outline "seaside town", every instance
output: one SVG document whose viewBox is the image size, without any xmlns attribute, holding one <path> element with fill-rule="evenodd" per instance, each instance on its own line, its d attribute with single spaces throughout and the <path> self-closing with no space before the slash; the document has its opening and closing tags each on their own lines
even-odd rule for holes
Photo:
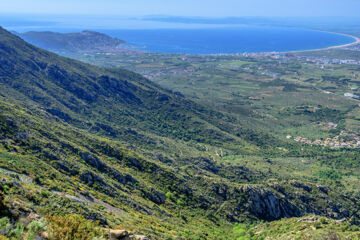
<svg viewBox="0 0 360 240">
<path fill-rule="evenodd" d="M 265 57 L 278 60 L 295 60 L 308 62 L 318 64 L 341 64 L 356 65 L 360 65 L 360 60 L 350 59 L 345 59 L 325 57 L 307 56 L 303 55 L 298 55 L 294 53 L 271 52 L 263 52 L 259 53 L 244 53 L 230 54 L 233 56 L 238 56 L 258 58 L 263 58 Z M 360 51 L 360 40 L 358 40 L 358 43 L 352 45 L 339 48 L 339 49 L 356 51 Z M 217 56 L 230 56 L 227 54 L 217 54 Z"/>
<path fill-rule="evenodd" d="M 341 64 L 356 65 L 360 65 L 360 60 L 348 59 L 343 59 L 324 57 L 306 56 L 302 56 L 289 53 L 281 53 L 274 52 L 270 53 L 245 53 L 241 55 L 245 57 L 262 58 L 267 57 L 272 59 L 283 60 L 295 60 L 307 62 L 317 64 L 325 64 L 323 65 L 332 64 Z"/>
</svg>

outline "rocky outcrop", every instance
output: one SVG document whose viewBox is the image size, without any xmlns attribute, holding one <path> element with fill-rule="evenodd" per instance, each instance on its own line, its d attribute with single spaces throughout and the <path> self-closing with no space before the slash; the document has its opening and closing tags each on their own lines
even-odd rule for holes
<svg viewBox="0 0 360 240">
<path fill-rule="evenodd" d="M 116 169 L 111 167 L 106 164 L 93 154 L 92 154 L 88 152 L 80 152 L 80 157 L 87 163 L 94 168 L 102 172 L 106 173 L 116 180 L 121 184 L 125 184 L 129 183 L 133 184 L 138 182 L 135 178 L 128 174 L 125 174 L 121 173 Z"/>
<path fill-rule="evenodd" d="M 304 184 L 297 181 L 292 181 L 291 183 L 294 187 L 303 189 L 304 190 L 308 192 L 311 192 L 312 190 L 312 188 Z"/>
<path fill-rule="evenodd" d="M 134 184 L 138 182 L 135 178 L 128 174 L 121 174 L 118 170 L 114 169 L 111 169 L 111 174 L 113 178 L 117 180 L 120 184 L 125 184 L 129 183 Z"/>
<path fill-rule="evenodd" d="M 149 199 L 151 201 L 157 204 L 161 204 L 165 203 L 166 197 L 163 193 L 160 192 L 153 188 L 151 188 L 150 191 L 144 192 L 145 197 Z"/>
<path fill-rule="evenodd" d="M 129 236 L 129 232 L 125 230 L 110 230 L 109 236 L 110 234 L 110 240 L 124 239 L 124 238 Z"/>
<path fill-rule="evenodd" d="M 192 159 L 193 164 L 202 169 L 209 172 L 216 173 L 214 174 L 218 173 L 220 168 L 217 166 L 215 162 L 207 158 L 201 157 L 200 157 L 196 159 Z"/>
<path fill-rule="evenodd" d="M 126 230 L 110 230 L 109 233 L 109 239 L 112 240 L 149 240 L 149 238 L 144 235 L 139 235 L 133 234 L 130 232 Z"/>
<path fill-rule="evenodd" d="M 261 219 L 268 220 L 274 220 L 279 219 L 285 217 L 298 217 L 302 215 L 299 209 L 291 203 L 285 198 L 281 198 L 275 195 L 272 191 L 265 189 L 256 187 L 252 187 L 247 185 L 242 189 L 248 196 L 248 208 L 249 212 L 253 214 L 257 217 Z"/>
<path fill-rule="evenodd" d="M 293 181 L 285 181 L 274 184 L 262 185 L 245 185 L 240 189 L 246 198 L 246 211 L 253 215 L 257 218 L 265 220 L 275 220 L 283 218 L 300 217 L 305 215 L 314 214 L 327 217 L 338 220 L 343 219 L 347 219 L 351 216 L 354 216 L 359 211 L 358 208 L 354 208 L 359 199 L 343 196 L 339 199 L 332 195 L 327 187 L 304 182 L 297 181 L 291 180 Z"/>
<path fill-rule="evenodd" d="M 81 158 L 87 163 L 91 166 L 101 171 L 101 170 L 105 170 L 107 167 L 107 165 L 94 155 L 88 152 L 81 152 L 80 155 Z"/>
<path fill-rule="evenodd" d="M 90 185 L 91 186 L 95 184 L 93 183 L 99 183 L 101 185 L 106 185 L 106 184 L 103 179 L 99 176 L 93 173 L 94 172 L 87 171 L 83 171 L 85 172 L 81 173 L 80 178 L 83 182 Z"/>
</svg>

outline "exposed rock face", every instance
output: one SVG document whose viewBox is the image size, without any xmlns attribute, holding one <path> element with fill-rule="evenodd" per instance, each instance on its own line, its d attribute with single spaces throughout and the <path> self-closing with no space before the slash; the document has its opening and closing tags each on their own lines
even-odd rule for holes
<svg viewBox="0 0 360 240">
<path fill-rule="evenodd" d="M 147 236 L 143 235 L 134 235 L 134 240 L 149 240 L 149 238 Z"/>
<path fill-rule="evenodd" d="M 200 157 L 197 159 L 193 159 L 194 164 L 199 167 L 199 168 L 216 174 L 217 173 L 218 173 L 220 168 L 217 166 L 216 166 L 215 162 L 207 158 Z"/>
<path fill-rule="evenodd" d="M 151 188 L 150 191 L 145 193 L 146 197 L 151 201 L 157 204 L 161 204 L 165 203 L 166 197 L 163 193 L 159 192 L 153 188 Z"/>
<path fill-rule="evenodd" d="M 343 219 L 347 219 L 351 216 L 357 216 L 358 208 L 352 208 L 360 200 L 357 198 L 351 198 L 342 196 L 341 200 L 334 197 L 326 187 L 305 182 L 294 181 L 292 180 L 266 185 L 256 185 L 258 186 L 247 185 L 241 188 L 241 192 L 245 195 L 246 201 L 246 211 L 260 219 L 267 220 L 274 220 L 282 218 L 299 217 L 306 215 L 313 214 L 324 216 L 338 220 Z M 237 216 L 235 210 L 232 215 Z"/>
<path fill-rule="evenodd" d="M 106 184 L 103 179 L 99 176 L 89 171 L 85 171 L 80 175 L 80 179 L 87 184 L 89 184 L 91 186 L 95 183 L 99 183 L 101 185 L 106 185 Z"/>
<path fill-rule="evenodd" d="M 296 217 L 301 216 L 300 210 L 285 199 L 283 198 L 281 199 L 272 192 L 268 190 L 254 187 L 248 185 L 243 188 L 243 190 L 248 196 L 248 207 L 249 211 L 257 217 L 261 219 L 268 220 L 272 220 L 279 219 L 285 217 Z"/>
<path fill-rule="evenodd" d="M 300 188 L 308 192 L 311 192 L 312 190 L 312 188 L 301 183 L 296 181 L 294 181 L 290 183 L 292 184 L 292 185 L 297 188 Z"/>
<path fill-rule="evenodd" d="M 124 239 L 125 237 L 129 236 L 129 232 L 125 230 L 110 230 L 110 240 Z"/>
<path fill-rule="evenodd" d="M 81 158 L 91 166 L 99 170 L 105 170 L 107 168 L 106 164 L 102 162 L 102 161 L 92 154 L 87 152 L 84 152 L 80 153 Z"/>
<path fill-rule="evenodd" d="M 147 240 L 149 239 L 147 236 L 143 235 L 135 235 L 130 232 L 129 232 L 125 230 L 110 230 L 109 234 L 110 240 Z"/>
<path fill-rule="evenodd" d="M 106 164 L 97 157 L 94 155 L 88 152 L 82 152 L 81 154 L 80 152 L 80 157 L 87 163 L 94 168 L 102 172 L 103 172 L 107 173 L 121 184 L 133 183 L 137 183 L 138 181 L 130 175 L 128 174 L 124 174 L 120 173 L 117 169 L 111 167 Z"/>
<path fill-rule="evenodd" d="M 135 178 L 128 174 L 121 174 L 118 170 L 114 169 L 111 169 L 111 174 L 115 180 L 116 179 L 119 183 L 124 184 L 131 183 L 133 184 L 138 182 Z"/>
</svg>

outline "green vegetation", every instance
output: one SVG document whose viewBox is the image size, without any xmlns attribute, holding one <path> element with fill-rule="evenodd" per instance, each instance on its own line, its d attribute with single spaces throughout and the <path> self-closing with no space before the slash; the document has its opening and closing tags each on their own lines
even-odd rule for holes
<svg viewBox="0 0 360 240">
<path fill-rule="evenodd" d="M 49 239 L 56 240 L 81 240 L 94 239 L 95 237 L 99 238 L 105 236 L 105 232 L 95 223 L 91 221 L 85 220 L 83 216 L 75 215 L 67 215 L 62 217 L 60 216 L 48 216 L 48 220 L 50 223 L 48 228 L 49 235 Z"/>
<path fill-rule="evenodd" d="M 247 233 L 248 239 L 260 240 L 286 240 L 295 239 L 293 240 L 308 239 L 321 240 L 328 239 L 332 240 L 343 239 L 350 239 L 352 240 L 359 239 L 360 235 L 360 228 L 346 223 L 339 222 L 322 217 L 312 216 L 308 216 L 306 217 L 280 220 L 269 223 L 263 223 L 249 229 Z"/>
<path fill-rule="evenodd" d="M 5 217 L 0 219 L 1 234 L 6 236 L 0 235 L 5 239 L 19 239 L 34 240 L 40 237 L 52 240 L 77 240 L 81 239 L 85 240 L 100 239 L 105 239 L 106 235 L 105 231 L 101 229 L 99 225 L 93 221 L 85 220 L 83 216 L 75 215 L 67 215 L 63 216 L 48 216 L 46 219 L 34 220 L 28 223 L 26 222 L 17 222 L 14 227 L 10 220 L 10 219 Z"/>
<path fill-rule="evenodd" d="M 0 196 L 1 224 L 0 238 L 33 237 L 46 231 L 51 239 L 85 239 L 105 237 L 103 229 L 125 229 L 157 239 L 306 239 L 321 237 L 358 237 L 360 192 L 358 188 L 360 181 L 359 149 L 352 147 L 331 147 L 332 141 L 346 143 L 357 137 L 356 130 L 359 126 L 357 101 L 341 96 L 348 86 L 355 86 L 359 75 L 354 66 L 330 66 L 333 71 L 324 70 L 315 65 L 293 60 L 231 56 L 189 56 L 146 54 L 134 56 L 95 54 L 72 56 L 84 61 L 117 68 L 111 69 L 93 66 L 53 54 L 30 45 L 0 28 Z M 124 67 L 146 75 L 157 83 L 153 83 L 140 75 L 117 67 Z M 322 92 L 330 89 L 335 95 Z M 313 214 L 325 217 L 315 216 L 296 218 Z M 312 144 L 319 139 L 322 144 Z M 304 220 L 312 218 L 309 224 Z"/>
<path fill-rule="evenodd" d="M 120 45 L 125 43 L 124 41 L 114 38 L 112 38 L 104 34 L 92 31 L 83 31 L 79 33 L 71 33 L 63 34 L 52 32 L 47 31 L 45 32 L 35 32 L 17 33 L 21 38 L 30 43 L 45 49 L 50 49 L 53 51 L 59 51 L 63 52 L 65 51 L 69 53 L 76 51 L 105 51 L 105 50 L 118 48 Z"/>
</svg>

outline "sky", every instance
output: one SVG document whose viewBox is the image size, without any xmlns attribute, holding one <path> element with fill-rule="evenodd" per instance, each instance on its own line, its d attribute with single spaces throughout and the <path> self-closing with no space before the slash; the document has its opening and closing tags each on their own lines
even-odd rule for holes
<svg viewBox="0 0 360 240">
<path fill-rule="evenodd" d="M 165 15 L 182 16 L 223 17 L 257 16 L 274 17 L 314 17 L 337 16 L 360 17 L 360 0 L 0 0 L 0 13 L 10 14 L 17 13 L 40 14 L 105 14 L 123 16 Z"/>
</svg>

